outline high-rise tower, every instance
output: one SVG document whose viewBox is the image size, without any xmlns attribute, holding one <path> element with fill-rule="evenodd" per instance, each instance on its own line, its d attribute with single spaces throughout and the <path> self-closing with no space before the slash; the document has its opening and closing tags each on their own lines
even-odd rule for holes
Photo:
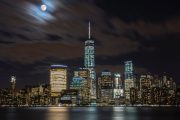
<svg viewBox="0 0 180 120">
<path fill-rule="evenodd" d="M 128 79 L 133 79 L 133 73 L 134 69 L 133 71 L 133 65 L 132 61 L 126 61 L 125 64 L 125 80 Z"/>
<path fill-rule="evenodd" d="M 60 95 L 62 91 L 67 89 L 67 66 L 65 65 L 51 65 L 50 68 L 50 90 L 51 100 L 51 104 L 56 105 L 58 104 L 59 98 Z"/>
<path fill-rule="evenodd" d="M 133 71 L 134 73 L 133 65 L 132 61 L 126 61 L 125 64 L 125 73 L 124 71 L 125 79 L 125 98 L 127 102 L 127 104 L 130 100 L 130 89 L 134 87 L 134 75 Z"/>
<path fill-rule="evenodd" d="M 51 96 L 59 96 L 60 92 L 65 89 L 67 89 L 67 66 L 63 65 L 51 65 L 50 72 L 50 84 L 51 92 Z"/>
<path fill-rule="evenodd" d="M 10 83 L 11 81 L 11 86 L 12 98 L 16 97 L 15 96 L 16 83 L 16 78 L 17 77 L 13 76 L 12 75 L 11 79 Z"/>
<path fill-rule="evenodd" d="M 84 60 L 84 64 L 85 68 L 87 68 L 90 72 L 91 85 L 90 89 L 91 97 L 92 99 L 96 99 L 96 80 L 95 65 L 95 51 L 94 44 L 94 40 L 91 39 L 91 25 L 89 21 L 89 39 L 85 41 L 85 47 Z"/>
</svg>

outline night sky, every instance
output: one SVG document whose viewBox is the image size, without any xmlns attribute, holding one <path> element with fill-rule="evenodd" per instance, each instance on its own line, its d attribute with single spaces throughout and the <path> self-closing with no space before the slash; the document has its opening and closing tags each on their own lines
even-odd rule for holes
<svg viewBox="0 0 180 120">
<path fill-rule="evenodd" d="M 177 83 L 180 83 L 180 53 L 180 3 L 169 0 L 145 0 L 141 1 L 133 0 L 42 0 L 0 0 L 0 88 L 4 88 L 9 86 L 10 76 L 14 74 L 17 78 L 17 84 L 20 88 L 26 84 L 35 84 L 48 83 L 49 79 L 49 66 L 52 64 L 63 64 L 68 65 L 70 69 L 72 69 L 83 66 L 84 42 L 88 37 L 88 21 L 90 20 L 92 24 L 92 36 L 96 43 L 96 67 L 97 71 L 108 69 L 113 72 L 123 72 L 123 64 L 125 60 L 133 60 L 136 73 L 150 72 L 153 73 L 169 73 Z M 45 3 L 48 7 L 46 12 L 41 11 L 40 6 Z"/>
</svg>

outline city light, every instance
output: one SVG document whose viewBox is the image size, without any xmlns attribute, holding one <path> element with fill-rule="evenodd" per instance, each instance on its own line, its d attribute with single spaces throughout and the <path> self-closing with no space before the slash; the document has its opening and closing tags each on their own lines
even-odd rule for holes
<svg viewBox="0 0 180 120">
<path fill-rule="evenodd" d="M 171 76 L 165 74 L 161 75 L 156 75 L 148 73 L 140 74 L 135 74 L 135 69 L 133 61 L 124 61 L 124 74 L 118 73 L 119 72 L 114 73 L 106 69 L 100 73 L 97 74 L 96 70 L 95 61 L 95 42 L 91 39 L 90 22 L 89 25 L 89 39 L 85 41 L 84 50 L 84 67 L 79 69 L 77 64 L 77 69 L 71 69 L 67 65 L 61 64 L 54 64 L 49 66 L 49 79 L 48 83 L 31 86 L 26 85 L 26 87 L 22 89 L 17 89 L 18 78 L 12 75 L 9 81 L 10 87 L 6 89 L 0 89 L 0 105 L 15 106 L 173 106 L 180 105 L 180 87 L 179 89 Z M 47 6 L 41 5 L 42 11 L 47 11 Z"/>
</svg>

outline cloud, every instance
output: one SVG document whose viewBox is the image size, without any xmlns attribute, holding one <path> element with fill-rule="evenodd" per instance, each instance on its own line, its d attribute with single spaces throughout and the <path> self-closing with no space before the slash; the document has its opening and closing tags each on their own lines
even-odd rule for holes
<svg viewBox="0 0 180 120">
<path fill-rule="evenodd" d="M 113 72 L 123 72 L 123 61 L 131 59 L 136 62 L 138 71 L 146 71 L 158 69 L 159 61 L 163 61 L 168 64 L 168 60 L 164 54 L 161 60 L 162 50 L 171 50 L 170 52 L 166 51 L 171 58 L 177 58 L 178 55 L 174 54 L 170 55 L 170 53 L 178 52 L 176 45 L 173 49 L 174 44 L 169 44 L 171 41 L 175 41 L 174 43 L 179 39 L 178 35 L 180 31 L 180 16 L 176 15 L 171 17 L 164 18 L 159 21 L 144 20 L 139 17 L 134 20 L 127 21 L 117 15 L 118 16 L 111 16 L 103 9 L 109 9 L 107 8 L 102 9 L 95 4 L 96 0 L 88 0 L 88 2 L 84 0 L 48 0 L 48 12 L 42 12 L 39 7 L 42 4 L 40 0 L 16 0 L 16 2 L 9 0 L 0 0 L 0 7 L 1 8 L 0 15 L 0 60 L 11 65 L 5 65 L 1 64 L 2 68 L 6 71 L 7 67 L 15 66 L 6 73 L 10 73 L 13 71 L 24 71 L 30 74 L 43 81 L 38 75 L 41 74 L 47 73 L 47 66 L 51 64 L 67 64 L 71 67 L 78 67 L 79 65 L 83 66 L 84 46 L 84 42 L 88 37 L 88 22 L 91 21 L 92 25 L 92 37 L 95 41 L 96 45 L 96 60 L 97 70 L 100 71 L 106 68 Z M 165 40 L 167 45 L 163 45 Z M 49 78 L 41 77 L 45 80 Z M 126 13 L 125 11 L 119 11 L 121 12 Z M 177 36 L 173 37 L 175 33 Z M 151 66 L 155 65 L 155 67 Z"/>
<path fill-rule="evenodd" d="M 68 60 L 69 59 L 82 57 L 83 59 L 84 42 L 88 36 L 88 20 L 92 20 L 92 37 L 95 38 L 97 45 L 96 50 L 97 56 L 111 56 L 128 53 L 132 52 L 137 51 L 140 45 L 138 42 L 129 40 L 128 38 L 121 36 L 116 36 L 113 34 L 107 34 L 103 31 L 110 31 L 108 25 L 106 24 L 108 20 L 105 13 L 91 2 L 89 5 L 87 2 L 83 2 L 80 4 L 76 4 L 79 2 L 62 1 L 57 9 L 52 12 L 49 11 L 47 14 L 50 14 L 55 17 L 58 21 L 49 22 L 45 25 L 39 24 L 34 21 L 29 15 L 31 14 L 37 16 L 32 10 L 33 9 L 28 9 L 27 5 L 31 4 L 38 9 L 36 1 L 24 1 L 19 4 L 24 4 L 24 6 L 18 5 L 16 3 L 14 8 L 17 12 L 10 13 L 9 10 L 13 3 L 9 1 L 3 2 L 8 4 L 0 4 L 2 6 L 7 10 L 8 14 L 13 16 L 17 18 L 15 22 L 9 17 L 11 16 L 4 15 L 7 21 L 2 20 L 1 22 L 5 22 L 5 28 L 8 32 L 8 35 L 4 36 L 7 38 L 0 36 L 1 39 L 10 41 L 18 43 L 11 46 L 2 46 L 1 48 L 0 57 L 23 63 L 29 63 L 43 60 L 49 57 L 55 57 Z M 84 40 L 79 41 L 79 38 L 84 38 Z M 9 33 L 13 37 L 9 39 Z M 50 5 L 54 5 L 53 1 Z M 31 11 L 27 13 L 27 9 Z M 55 41 L 55 44 L 50 43 Z M 64 5 L 68 5 L 65 8 Z M 24 9 L 26 11 L 20 11 Z M 63 18 L 62 14 L 65 15 Z M 122 31 L 118 31 L 117 35 L 118 33 Z M 6 50 L 6 54 L 4 53 Z"/>
<path fill-rule="evenodd" d="M 8 41 L 4 41 L 0 40 L 0 44 L 11 45 L 9 44 L 14 44 L 14 42 Z"/>
<path fill-rule="evenodd" d="M 2 19 L 0 21 L 3 25 L 4 22 L 4 28 L 0 32 L 0 41 L 7 41 L 7 43 L 17 43 L 10 47 L 6 44 L 7 45 L 0 48 L 2 52 L 0 56 L 16 61 L 26 63 L 30 62 L 34 62 L 37 60 L 42 60 L 48 57 L 59 57 L 68 59 L 73 57 L 78 58 L 83 55 L 83 48 L 84 42 L 88 36 L 88 20 L 92 20 L 92 36 L 95 40 L 97 44 L 96 51 L 96 56 L 114 56 L 128 54 L 141 51 L 141 48 L 149 50 L 154 50 L 154 48 L 146 46 L 145 48 L 141 41 L 152 40 L 154 36 L 162 35 L 168 33 L 176 33 L 180 32 L 179 18 L 174 18 L 168 19 L 158 23 L 148 22 L 141 20 L 133 21 L 128 23 L 118 18 L 108 18 L 107 14 L 101 9 L 93 3 L 95 1 L 88 1 L 91 3 L 83 2 L 80 5 L 78 0 L 73 2 L 71 1 L 62 1 L 60 2 L 56 0 L 51 2 L 45 3 L 53 10 L 46 13 L 50 14 L 58 20 L 56 21 L 48 22 L 44 19 L 47 23 L 46 25 L 38 24 L 32 19 L 30 13 L 34 16 L 39 17 L 33 11 L 32 9 L 27 7 L 28 5 L 36 7 L 36 9 L 40 9 L 36 6 L 41 4 L 37 0 L 27 1 L 22 0 L 19 4 L 15 3 L 14 7 L 12 8 L 13 3 L 9 0 L 1 2 L 0 1 L 0 5 L 3 10 L 7 10 L 7 14 L 1 13 Z M 69 51 L 63 56 L 64 54 L 59 55 L 56 51 L 53 51 L 54 44 L 51 44 L 51 42 L 56 42 L 59 47 L 55 46 L 58 51 Z M 17 56 L 10 54 L 7 49 L 7 54 L 2 54 L 7 48 L 16 52 Z M 77 55 L 70 55 L 74 50 L 79 52 L 73 53 Z M 11 18 L 13 17 L 16 18 L 15 21 Z M 48 51 L 46 55 L 44 49 Z M 15 10 L 15 12 L 10 12 L 11 10 Z M 73 49 L 72 44 L 76 46 Z M 27 10 L 32 11 L 27 13 Z M 51 7 L 55 5 L 56 8 Z M 64 47 L 65 44 L 68 47 Z"/>
<path fill-rule="evenodd" d="M 157 35 L 170 34 L 176 33 L 180 33 L 180 24 L 179 19 L 180 21 L 180 16 L 177 16 L 172 18 L 161 20 L 163 21 L 157 22 L 148 22 L 141 20 L 134 21 L 126 23 L 121 20 L 117 18 L 115 18 L 111 19 L 111 22 L 114 28 L 118 31 L 135 31 L 139 34 L 143 36 L 149 37 Z"/>
<path fill-rule="evenodd" d="M 179 23 L 178 25 L 179 18 L 169 19 L 159 23 L 146 22 L 142 20 L 134 21 L 128 23 L 118 18 L 108 18 L 105 12 L 90 1 L 92 3 L 82 2 L 81 4 L 77 4 L 78 2 L 65 1 L 59 2 L 55 0 L 53 3 L 49 2 L 49 6 L 53 6 L 55 1 L 57 4 L 57 9 L 53 9 L 53 12 L 47 12 L 47 14 L 52 14 L 58 21 L 49 22 L 45 26 L 32 21 L 30 23 L 31 17 L 28 16 L 30 14 L 37 16 L 32 12 L 24 14 L 28 11 L 19 11 L 23 9 L 29 9 L 25 6 L 21 6 L 16 4 L 14 8 L 17 11 L 10 13 L 10 6 L 12 6 L 12 2 L 8 1 L 0 4 L 8 13 L 18 19 L 14 21 L 8 16 L 4 14 L 3 15 L 8 21 L 0 20 L 0 21 L 5 23 L 5 28 L 0 31 L 0 35 L 1 41 L 9 41 L 6 43 L 17 43 L 10 47 L 8 44 L 4 44 L 1 48 L 1 52 L 0 56 L 11 60 L 20 62 L 25 63 L 33 62 L 43 60 L 49 57 L 55 57 L 68 60 L 69 59 L 83 57 L 83 48 L 84 42 L 88 36 L 88 20 L 92 20 L 92 36 L 95 40 L 97 44 L 96 49 L 96 56 L 115 56 L 139 52 L 143 49 L 150 50 L 150 51 L 156 49 L 148 46 L 144 47 L 143 41 L 150 40 L 157 35 L 169 33 L 180 32 L 179 27 L 180 29 Z M 30 2 L 22 0 L 21 4 L 31 4 L 38 9 L 36 5 L 40 4 L 35 0 Z M 10 52 L 13 51 L 17 55 L 14 55 Z M 2 54 L 6 51 L 7 54 Z M 62 14 L 66 16 L 62 17 Z M 23 16 L 26 16 L 25 20 Z M 56 44 L 52 44 L 53 41 Z M 65 7 L 63 6 L 68 5 Z"/>
<path fill-rule="evenodd" d="M 54 41 L 58 41 L 62 39 L 63 38 L 57 35 L 51 34 L 47 34 L 47 39 L 53 42 Z"/>
<path fill-rule="evenodd" d="M 82 52 L 79 48 L 80 47 L 77 43 L 70 45 L 68 45 L 60 43 L 42 43 L 38 42 L 40 43 L 22 43 L 16 44 L 12 46 L 1 46 L 0 55 L 2 60 L 4 58 L 10 60 L 10 61 L 14 61 L 22 63 L 32 63 L 36 61 L 42 61 L 47 58 L 50 57 L 55 57 L 64 60 L 80 57 Z M 68 51 L 67 49 L 68 47 Z"/>
</svg>

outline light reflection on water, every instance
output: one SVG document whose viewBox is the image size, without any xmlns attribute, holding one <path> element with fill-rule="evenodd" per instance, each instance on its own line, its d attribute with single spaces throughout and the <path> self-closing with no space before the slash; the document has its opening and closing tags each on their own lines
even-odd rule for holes
<svg viewBox="0 0 180 120">
<path fill-rule="evenodd" d="M 69 107 L 49 107 L 48 110 L 47 116 L 47 120 L 72 120 L 70 119 L 79 120 L 95 120 L 99 119 L 97 117 L 97 108 L 95 107 L 71 107 L 73 108 Z"/>
<path fill-rule="evenodd" d="M 136 107 L 114 107 L 113 110 L 113 117 L 112 115 L 113 120 L 138 120 L 137 109 Z"/>
<path fill-rule="evenodd" d="M 48 111 L 46 115 L 47 120 L 69 120 L 68 117 L 69 113 L 68 115 L 68 108 L 62 107 L 61 108 L 57 107 L 50 107 L 49 106 Z"/>
<path fill-rule="evenodd" d="M 0 108 L 0 120 L 137 120 L 141 119 L 150 120 L 161 120 L 159 119 L 167 120 L 171 119 L 175 120 L 179 120 L 180 116 L 180 109 L 178 108 L 157 108 L 137 107 L 33 107 L 31 108 Z"/>
<path fill-rule="evenodd" d="M 124 114 L 125 110 L 125 108 L 123 107 L 114 107 L 113 110 L 113 115 L 112 120 L 125 120 L 125 118 L 123 114 Z"/>
</svg>

